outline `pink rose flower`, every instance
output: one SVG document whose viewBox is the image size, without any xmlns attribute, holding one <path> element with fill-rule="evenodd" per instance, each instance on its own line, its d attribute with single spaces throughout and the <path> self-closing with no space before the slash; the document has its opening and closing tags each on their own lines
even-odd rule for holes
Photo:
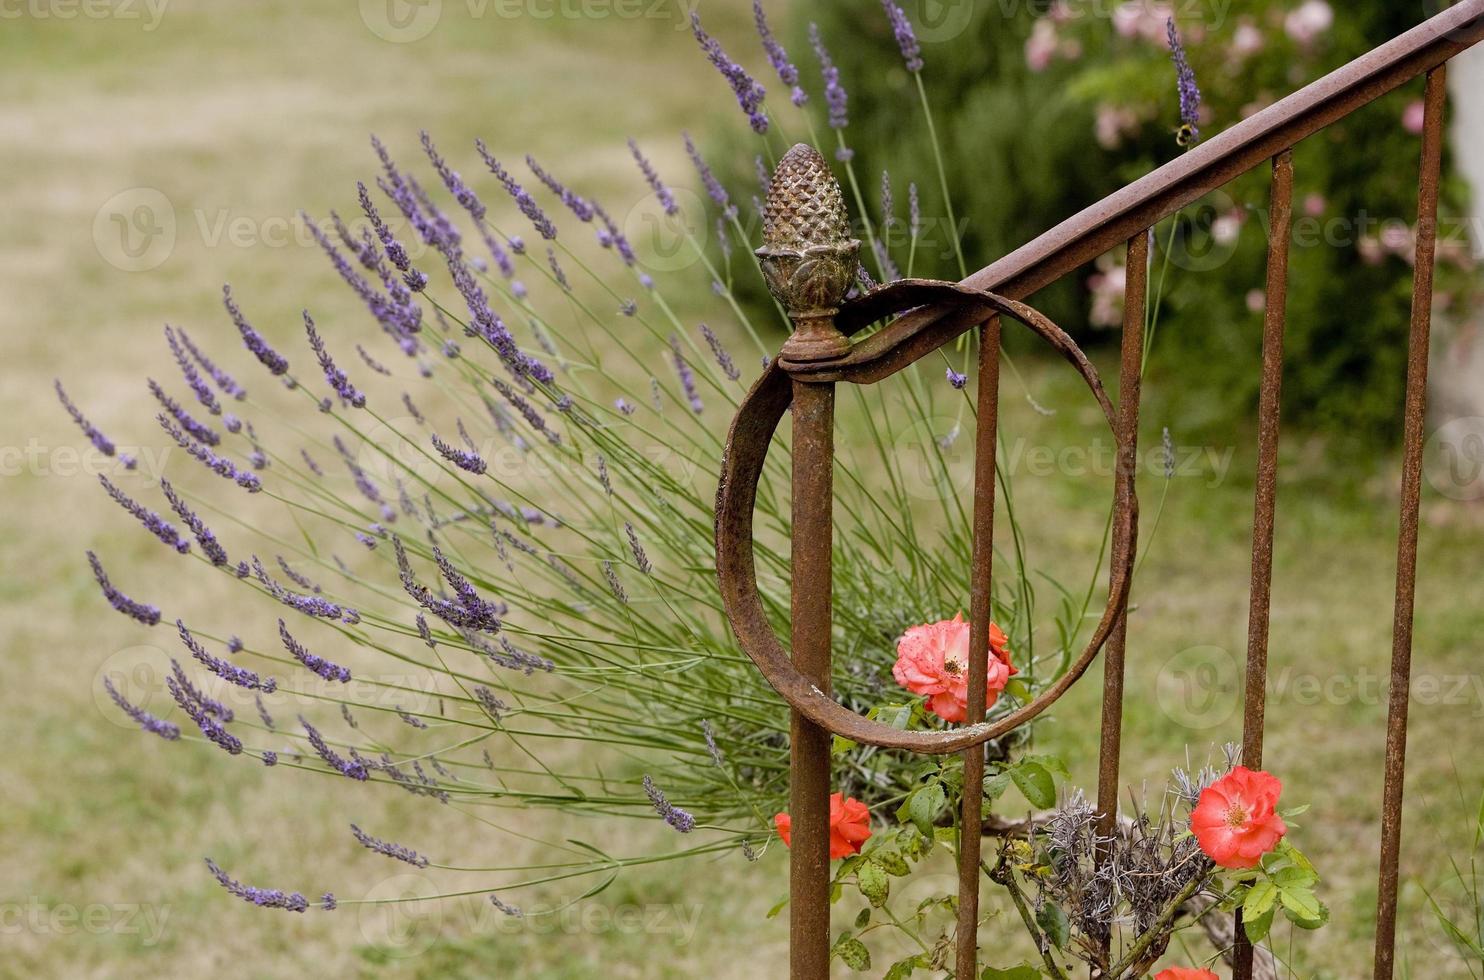
<svg viewBox="0 0 1484 980">
<path fill-rule="evenodd" d="M 1284 24 L 1286 33 L 1296 42 L 1302 46 L 1310 46 L 1322 34 L 1326 32 L 1332 27 L 1334 20 L 1334 12 L 1330 4 L 1322 0 L 1308 0 L 1288 14 Z"/>
<path fill-rule="evenodd" d="M 1414 135 L 1422 134 L 1425 122 L 1425 106 L 1423 100 L 1415 100 L 1408 104 L 1403 113 L 1402 122 L 1406 131 Z"/>
<path fill-rule="evenodd" d="M 927 709 L 948 722 L 963 722 L 967 718 L 970 628 L 959 613 L 954 619 L 910 627 L 900 639 L 897 647 L 898 659 L 893 669 L 894 677 L 900 685 L 913 693 L 928 696 Z M 986 683 L 986 707 L 993 705 L 1011 677 L 1019 671 L 1011 664 L 1007 639 L 998 626 L 990 622 L 989 649 L 982 654 L 988 659 Z"/>
</svg>

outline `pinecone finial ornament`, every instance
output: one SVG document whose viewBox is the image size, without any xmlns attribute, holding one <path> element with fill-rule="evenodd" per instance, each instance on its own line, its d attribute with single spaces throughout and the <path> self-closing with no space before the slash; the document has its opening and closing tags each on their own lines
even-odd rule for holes
<svg viewBox="0 0 1484 980">
<path fill-rule="evenodd" d="M 774 173 L 764 211 L 763 247 L 757 251 L 768 286 L 795 324 L 795 330 L 780 353 L 785 362 L 808 362 L 826 360 L 846 354 L 851 346 L 834 324 L 834 317 L 858 274 L 860 242 L 852 238 L 842 190 L 824 158 L 811 146 L 799 143 L 784 155 Z"/>
</svg>

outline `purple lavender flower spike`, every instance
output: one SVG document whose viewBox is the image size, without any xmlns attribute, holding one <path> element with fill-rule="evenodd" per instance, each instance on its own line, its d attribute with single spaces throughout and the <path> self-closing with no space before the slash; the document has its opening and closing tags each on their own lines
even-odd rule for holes
<svg viewBox="0 0 1484 980">
<path fill-rule="evenodd" d="M 170 397 L 153 378 L 147 380 L 148 387 L 159 403 L 191 437 L 205 445 L 214 447 L 220 444 L 221 438 L 217 432 L 194 418 L 177 401 Z M 228 420 L 232 416 L 223 416 Z"/>
<path fill-rule="evenodd" d="M 95 553 L 90 550 L 86 553 L 95 578 L 105 597 L 116 610 L 148 626 L 156 625 L 162 616 L 158 607 L 133 600 L 115 588 L 110 581 Z"/>
<path fill-rule="evenodd" d="M 237 400 L 246 399 L 247 392 L 234 378 L 215 364 L 190 338 L 184 329 L 177 327 L 176 334 L 182 345 L 200 367 L 212 380 L 223 393 Z"/>
<path fill-rule="evenodd" d="M 1177 86 L 1182 126 L 1177 141 L 1182 146 L 1191 146 L 1200 141 L 1199 119 L 1202 96 L 1194 72 L 1189 63 L 1186 51 L 1173 18 L 1168 18 L 1167 23 L 1167 37 L 1177 75 Z"/>
<path fill-rule="evenodd" d="M 99 473 L 99 481 L 111 498 L 143 524 L 143 526 L 160 540 L 181 554 L 189 553 L 190 543 L 182 537 L 173 525 L 166 521 L 158 514 L 145 508 L 129 497 L 103 475 Z"/>
<path fill-rule="evenodd" d="M 615 409 L 625 416 L 633 415 L 636 410 L 635 406 L 622 397 L 618 397 L 614 402 Z"/>
<path fill-rule="evenodd" d="M 97 450 L 112 458 L 116 453 L 115 444 L 91 424 L 69 398 L 59 379 L 54 379 L 54 387 L 62 405 Z M 126 464 L 127 468 L 134 469 L 132 457 L 127 457 L 132 461 Z M 121 459 L 127 458 L 120 455 Z"/>
<path fill-rule="evenodd" d="M 332 442 L 352 476 L 358 491 L 369 501 L 380 509 L 385 517 L 390 512 L 386 519 L 390 521 L 395 519 L 395 515 L 377 487 L 363 468 L 358 463 L 355 456 L 337 434 L 332 437 Z"/>
<path fill-rule="evenodd" d="M 222 723 L 229 723 L 235 720 L 234 711 L 221 702 L 208 696 L 194 684 L 177 661 L 171 658 L 172 675 L 183 693 L 205 712 L 216 717 Z"/>
<path fill-rule="evenodd" d="M 662 181 L 650 161 L 645 157 L 634 139 L 630 137 L 628 144 L 631 154 L 645 177 L 646 181 L 667 215 L 673 216 L 679 213 L 679 208 L 671 191 Z"/>
<path fill-rule="evenodd" d="M 196 724 L 204 736 L 230 754 L 235 755 L 242 753 L 242 743 L 237 737 L 228 732 L 218 720 L 184 690 L 174 676 L 166 677 L 167 688 L 176 702 Z"/>
<path fill-rule="evenodd" d="M 546 187 L 560 198 L 563 203 L 580 221 L 587 223 L 593 220 L 595 213 L 590 203 L 572 191 L 539 165 L 532 155 L 527 155 L 526 162 L 532 172 Z"/>
<path fill-rule="evenodd" d="M 476 140 L 476 148 L 489 169 L 498 179 L 523 213 L 545 240 L 552 240 L 556 238 L 556 229 L 544 212 L 531 196 L 513 178 L 498 160 L 494 158 L 482 140 Z M 520 249 L 516 248 L 513 239 L 511 245 L 519 253 Z"/>
<path fill-rule="evenodd" d="M 653 565 L 639 540 L 637 532 L 632 523 L 625 521 L 625 529 L 631 550 L 637 566 L 643 574 L 650 575 L 653 571 Z"/>
<path fill-rule="evenodd" d="M 235 654 L 242 651 L 244 647 L 243 643 L 239 637 L 233 635 L 228 638 L 226 645 L 226 649 L 231 654 Z"/>
<path fill-rule="evenodd" d="M 557 446 L 561 444 L 560 434 L 548 427 L 544 418 L 535 407 L 508 385 L 498 379 L 491 379 L 492 385 L 525 419 L 535 430 L 545 436 L 552 445 Z"/>
<path fill-rule="evenodd" d="M 817 24 L 811 23 L 809 27 L 809 38 L 820 67 L 826 90 L 825 97 L 828 110 L 828 119 L 830 127 L 836 130 L 844 130 L 848 124 L 848 94 L 841 84 L 839 72 L 823 42 L 821 34 Z"/>
<path fill-rule="evenodd" d="M 710 348 L 718 364 L 729 380 L 735 381 L 740 378 L 740 371 L 736 366 L 730 354 L 711 328 L 703 323 L 699 325 L 699 330 Z"/>
<path fill-rule="evenodd" d="M 326 680 L 349 683 L 352 678 L 351 672 L 346 668 L 311 653 L 290 634 L 284 621 L 280 618 L 278 623 L 281 640 L 289 653 L 308 669 Z"/>
<path fill-rule="evenodd" d="M 924 66 L 921 56 L 921 48 L 912 25 L 903 9 L 892 0 L 882 0 L 882 6 L 890 22 L 907 70 L 915 74 L 921 72 Z"/>
<path fill-rule="evenodd" d="M 737 209 L 730 201 L 729 194 L 701 155 L 689 133 L 685 131 L 682 135 L 686 150 L 709 196 L 728 221 L 737 216 Z"/>
<path fill-rule="evenodd" d="M 397 706 L 396 711 L 400 719 L 405 723 L 411 727 L 422 730 L 426 730 L 429 726 L 420 719 Z"/>
<path fill-rule="evenodd" d="M 412 266 L 410 257 L 405 247 L 394 235 L 375 206 L 364 183 L 357 181 L 358 200 L 389 261 L 403 274 L 404 281 L 410 290 L 418 292 L 426 285 L 427 277 Z"/>
<path fill-rule="evenodd" d="M 223 299 L 226 310 L 240 334 L 247 349 L 275 376 L 285 375 L 289 368 L 287 360 L 274 351 L 246 319 L 235 302 L 229 285 L 223 285 Z"/>
<path fill-rule="evenodd" d="M 481 685 L 474 688 L 474 693 L 481 706 L 493 720 L 498 722 L 507 706 L 486 687 Z"/>
<path fill-rule="evenodd" d="M 952 367 L 947 368 L 946 376 L 949 383 L 954 389 L 961 390 L 965 388 L 968 380 L 967 375 L 962 373 L 956 372 Z"/>
<path fill-rule="evenodd" d="M 168 741 L 178 740 L 180 733 L 179 727 L 173 723 L 161 719 L 128 702 L 117 690 L 109 677 L 105 676 L 103 680 L 103 686 L 116 705 L 138 724 L 146 732 L 157 735 Z"/>
<path fill-rule="evenodd" d="M 766 134 L 768 130 L 768 118 L 761 107 L 767 91 L 744 68 L 729 57 L 719 43 L 703 29 L 698 13 L 692 11 L 690 19 L 693 34 L 711 62 L 731 86 L 741 108 L 747 116 L 754 131 L 760 134 Z"/>
<path fill-rule="evenodd" d="M 672 352 L 672 361 L 688 402 L 693 412 L 700 414 L 704 407 L 697 390 L 695 375 L 682 353 L 678 336 L 672 334 L 670 341 Z"/>
<path fill-rule="evenodd" d="M 189 454 L 213 471 L 224 478 L 232 480 L 252 494 L 261 491 L 261 482 L 258 477 L 250 472 L 239 470 L 230 460 L 217 455 L 207 448 L 189 437 L 164 414 L 156 416 L 162 427 Z"/>
<path fill-rule="evenodd" d="M 363 346 L 357 343 L 355 349 L 362 360 L 368 367 L 376 373 L 385 376 L 391 376 L 391 371 L 370 355 Z"/>
<path fill-rule="evenodd" d="M 357 841 L 364 847 L 368 849 L 419 868 L 426 868 L 429 863 L 427 859 L 416 852 L 404 846 L 379 839 L 368 835 L 355 824 L 351 824 L 351 829 Z"/>
<path fill-rule="evenodd" d="M 365 762 L 352 752 L 352 760 L 345 759 L 331 749 L 317 730 L 301 716 L 299 720 L 306 732 L 310 743 L 322 760 L 333 769 L 349 778 L 365 782 L 370 776 Z"/>
<path fill-rule="evenodd" d="M 213 390 L 201 376 L 194 361 L 190 358 L 171 326 L 165 325 L 164 332 L 168 345 L 189 386 L 202 404 L 212 415 L 221 415 L 222 409 Z"/>
<path fill-rule="evenodd" d="M 286 577 L 301 588 L 311 593 L 318 594 L 322 592 L 321 587 L 313 582 L 306 576 L 294 570 L 282 556 L 278 554 L 276 561 Z"/>
<path fill-rule="evenodd" d="M 423 148 L 450 194 L 465 208 L 476 222 L 482 221 L 486 213 L 486 208 L 475 192 L 467 185 L 457 171 L 452 170 L 437 151 L 428 132 L 424 130 L 420 135 Z"/>
<path fill-rule="evenodd" d="M 626 266 L 633 267 L 637 262 L 637 257 L 629 241 L 611 217 L 595 200 L 593 206 L 594 210 L 604 227 L 599 239 L 600 243 L 607 247 L 613 247 L 618 253 Z"/>
<path fill-rule="evenodd" d="M 252 568 L 256 577 L 270 595 L 283 604 L 312 617 L 337 620 L 345 620 L 354 612 L 321 597 L 312 595 L 303 595 L 288 589 L 271 577 L 257 556 L 252 557 Z"/>
<path fill-rule="evenodd" d="M 656 785 L 649 775 L 644 775 L 642 781 L 645 792 L 656 811 L 672 828 L 681 833 L 689 833 L 695 829 L 695 819 L 691 813 L 673 805 Z"/>
<path fill-rule="evenodd" d="M 563 269 L 559 263 L 554 248 L 548 246 L 548 263 L 557 284 L 565 291 L 570 292 L 571 286 Z"/>
<path fill-rule="evenodd" d="M 357 408 L 365 407 L 365 396 L 352 385 L 343 371 L 335 364 L 315 326 L 309 313 L 306 309 L 303 313 L 303 319 L 310 344 L 315 353 L 324 372 L 326 380 L 345 403 Z"/>
<path fill-rule="evenodd" d="M 763 46 L 768 56 L 770 63 L 782 82 L 791 89 L 791 100 L 796 107 L 803 107 L 809 98 L 800 85 L 799 73 L 796 67 L 789 59 L 785 50 L 772 31 L 767 21 L 761 0 L 754 0 L 753 4 L 755 23 Z"/>
<path fill-rule="evenodd" d="M 248 689 L 270 694 L 277 690 L 277 681 L 272 678 L 263 679 L 257 673 L 210 655 L 181 620 L 177 619 L 176 623 L 179 636 L 183 643 L 194 658 L 211 672 L 233 684 Z"/>
<path fill-rule="evenodd" d="M 261 756 L 261 761 L 265 767 L 272 767 L 277 765 L 278 759 L 278 754 L 270 750 L 265 750 Z"/>
<path fill-rule="evenodd" d="M 476 475 L 480 475 L 486 472 L 487 467 L 485 462 L 477 453 L 461 450 L 446 443 L 435 434 L 431 438 L 434 447 L 443 457 L 462 469 Z"/>
<path fill-rule="evenodd" d="M 502 627 L 501 619 L 507 610 L 504 604 L 491 602 L 478 596 L 473 586 L 454 569 L 438 548 L 433 549 L 435 558 L 445 579 L 456 595 L 457 599 L 449 600 L 433 594 L 431 590 L 417 582 L 405 549 L 398 537 L 392 536 L 401 581 L 407 593 L 423 607 L 456 628 L 495 633 Z"/>
<path fill-rule="evenodd" d="M 175 512 L 192 532 L 207 558 L 216 566 L 221 567 L 229 564 L 229 557 L 213 533 L 193 510 L 187 506 L 167 480 L 161 478 L 159 482 L 162 490 Z"/>
<path fill-rule="evenodd" d="M 324 477 L 323 471 L 315 459 L 309 454 L 307 450 L 301 448 L 301 457 L 310 471 L 317 477 Z"/>
<path fill-rule="evenodd" d="M 507 904 L 494 894 L 490 894 L 489 899 L 491 904 L 505 915 L 515 918 L 524 918 L 524 913 L 520 908 Z"/>
<path fill-rule="evenodd" d="M 421 330 L 421 308 L 412 302 L 404 283 L 398 281 L 384 265 L 368 231 L 363 241 L 366 249 L 370 268 L 375 269 L 382 282 L 390 290 L 390 297 L 379 292 L 349 263 L 316 222 L 312 221 L 307 214 L 301 212 L 300 217 L 341 277 L 364 303 L 383 329 L 406 350 L 415 351 L 417 345 L 411 336 Z"/>
<path fill-rule="evenodd" d="M 221 885 L 230 893 L 257 906 L 302 913 L 308 906 L 307 899 L 299 892 L 287 893 L 276 889 L 268 890 L 246 885 L 233 879 L 224 872 L 209 856 L 206 863 L 212 874 Z"/>
<path fill-rule="evenodd" d="M 872 240 L 872 250 L 881 269 L 885 282 L 892 282 L 901 278 L 899 270 L 891 256 L 885 243 L 880 237 Z"/>
</svg>

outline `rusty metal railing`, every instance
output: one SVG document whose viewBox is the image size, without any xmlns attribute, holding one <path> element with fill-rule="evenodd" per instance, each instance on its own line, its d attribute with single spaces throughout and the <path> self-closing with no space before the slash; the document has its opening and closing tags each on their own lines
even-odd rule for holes
<svg viewBox="0 0 1484 980">
<path fill-rule="evenodd" d="M 766 207 L 761 261 L 771 289 L 793 321 L 795 332 L 741 404 L 730 431 L 716 503 L 717 566 L 724 608 L 742 648 L 791 707 L 791 973 L 798 980 L 827 977 L 829 960 L 829 815 L 831 734 L 866 744 L 931 754 L 964 753 L 963 827 L 981 826 L 983 745 L 1028 722 L 1056 701 L 1104 654 L 1098 805 L 1106 831 L 1114 825 L 1119 784 L 1127 601 L 1134 565 L 1138 508 L 1134 483 L 1148 232 L 1159 220 L 1265 161 L 1271 161 L 1271 236 L 1267 271 L 1243 736 L 1244 763 L 1262 765 L 1279 420 L 1293 179 L 1292 147 L 1307 137 L 1419 76 L 1426 75 L 1415 268 L 1404 416 L 1403 470 L 1374 969 L 1375 980 L 1391 980 L 1393 969 L 1428 354 L 1448 60 L 1484 38 L 1484 0 L 1467 0 L 1240 123 L 957 284 L 912 280 L 893 282 L 845 302 L 859 261 L 839 187 L 818 151 L 798 145 L 781 160 Z M 858 715 L 830 697 L 832 495 L 835 386 L 882 381 L 973 328 L 981 331 L 970 597 L 971 650 L 988 649 L 1001 321 L 1018 320 L 1070 362 L 1086 382 L 1117 442 L 1108 602 L 1086 646 L 1065 673 L 1031 702 L 992 722 L 985 720 L 985 661 L 971 657 L 967 726 L 941 731 L 904 731 Z M 1021 299 L 1125 242 L 1129 253 L 1118 406 L 1114 408 L 1095 370 L 1071 338 Z M 770 628 L 757 588 L 752 541 L 756 489 L 771 439 L 788 408 L 793 407 L 793 504 L 791 655 Z M 966 833 L 959 857 L 957 978 L 974 978 L 980 878 L 980 837 Z M 1251 980 L 1254 953 L 1238 925 L 1233 959 L 1236 980 Z M 882 329 L 853 344 L 850 335 L 894 315 Z"/>
</svg>

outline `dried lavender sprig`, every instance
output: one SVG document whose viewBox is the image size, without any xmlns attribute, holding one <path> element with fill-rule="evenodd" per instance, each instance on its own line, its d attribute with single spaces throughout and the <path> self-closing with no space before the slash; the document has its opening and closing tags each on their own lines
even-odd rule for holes
<svg viewBox="0 0 1484 980">
<path fill-rule="evenodd" d="M 693 34 L 708 58 L 731 86 L 739 105 L 747 116 L 754 131 L 760 134 L 766 134 L 768 130 L 768 118 L 761 107 L 767 90 L 743 68 L 729 57 L 720 44 L 704 30 L 698 13 L 692 11 L 690 18 Z"/>
<path fill-rule="evenodd" d="M 625 521 L 625 530 L 634 559 L 638 568 L 646 575 L 652 574 L 653 566 L 638 538 L 637 532 L 632 523 Z"/>
<path fill-rule="evenodd" d="M 695 828 L 695 819 L 691 813 L 673 805 L 656 785 L 650 776 L 646 774 L 642 780 L 644 790 L 655 810 L 671 827 L 681 833 L 690 833 Z"/>
<path fill-rule="evenodd" d="M 156 606 L 135 601 L 115 588 L 110 581 L 95 553 L 90 550 L 86 553 L 95 578 L 105 597 L 116 610 L 148 626 L 156 625 L 161 617 L 160 609 Z"/>
<path fill-rule="evenodd" d="M 683 131 L 682 136 L 686 150 L 709 196 L 722 212 L 726 219 L 731 220 L 737 216 L 737 209 L 730 201 L 728 193 L 709 165 L 705 161 L 689 133 Z"/>
<path fill-rule="evenodd" d="M 198 705 L 203 711 L 214 716 L 222 723 L 229 723 L 235 720 L 235 714 L 231 709 L 220 701 L 208 696 L 194 684 L 177 661 L 171 658 L 172 675 L 183 693 Z"/>
<path fill-rule="evenodd" d="M 117 690 L 109 677 L 105 675 L 103 679 L 103 685 L 110 697 L 120 709 L 130 716 L 144 731 L 157 735 L 168 741 L 176 741 L 180 735 L 180 730 L 177 725 L 159 718 L 127 701 Z"/>
<path fill-rule="evenodd" d="M 523 397 L 502 381 L 493 378 L 491 382 L 496 389 L 525 419 L 535 430 L 545 436 L 552 445 L 557 446 L 561 444 L 560 434 L 549 428 L 543 416 Z"/>
<path fill-rule="evenodd" d="M 702 719 L 701 726 L 707 749 L 715 765 L 719 768 L 724 768 L 723 756 L 716 742 L 714 730 L 709 720 Z"/>
<path fill-rule="evenodd" d="M 482 139 L 477 139 L 476 148 L 489 169 L 499 180 L 518 207 L 544 239 L 553 240 L 557 237 L 556 228 L 541 208 L 490 152 Z"/>
<path fill-rule="evenodd" d="M 237 737 L 228 732 L 216 718 L 190 697 L 172 675 L 166 678 L 166 687 L 179 706 L 196 724 L 204 736 L 230 754 L 235 755 L 242 753 L 242 743 Z"/>
<path fill-rule="evenodd" d="M 791 100 L 795 106 L 802 107 L 808 102 L 808 96 L 800 85 L 799 73 L 796 67 L 789 59 L 785 49 L 777 39 L 767 21 L 761 0 L 754 0 L 753 5 L 755 22 L 760 39 L 769 59 L 770 63 L 782 82 L 791 89 Z"/>
<path fill-rule="evenodd" d="M 302 913 L 308 906 L 307 899 L 299 892 L 287 893 L 276 889 L 268 890 L 246 885 L 233 879 L 224 872 L 209 856 L 206 863 L 212 874 L 229 893 L 260 907 L 273 908 Z"/>
<path fill-rule="evenodd" d="M 368 849 L 419 868 L 427 868 L 429 861 L 416 852 L 404 846 L 369 836 L 353 822 L 350 827 L 357 841 L 364 847 Z"/>
<path fill-rule="evenodd" d="M 176 624 L 180 639 L 194 658 L 211 672 L 233 684 L 248 689 L 270 694 L 277 690 L 277 681 L 273 678 L 262 679 L 257 673 L 211 655 L 192 634 L 182 620 L 177 619 Z"/>
<path fill-rule="evenodd" d="M 181 554 L 187 554 L 190 549 L 190 543 L 182 537 L 173 525 L 166 521 L 158 514 L 145 508 L 132 499 L 103 475 L 99 473 L 99 481 L 111 498 L 138 520 L 143 526 L 160 540 Z"/>
<path fill-rule="evenodd" d="M 169 415 L 193 438 L 205 445 L 214 447 L 220 444 L 222 438 L 216 431 L 196 419 L 182 406 L 165 392 L 161 385 L 152 378 L 147 378 L 147 384 L 152 394 Z M 227 415 L 223 419 L 230 420 L 233 416 Z"/>
<path fill-rule="evenodd" d="M 881 202 L 882 224 L 883 230 L 890 228 L 896 222 L 895 209 L 895 199 L 889 170 L 883 169 L 881 181 Z"/>
<path fill-rule="evenodd" d="M 830 127 L 836 130 L 844 130 L 848 124 L 848 94 L 840 82 L 840 74 L 823 42 L 821 33 L 817 24 L 811 23 L 808 30 L 810 42 L 819 63 L 826 90 L 825 97 L 828 110 L 828 122 Z"/>
<path fill-rule="evenodd" d="M 222 408 L 212 389 L 201 376 L 195 364 L 180 342 L 174 329 L 166 324 L 164 331 L 167 343 L 187 383 L 203 406 L 213 415 L 221 415 Z"/>
<path fill-rule="evenodd" d="M 718 365 L 729 380 L 735 381 L 740 378 L 740 371 L 736 366 L 730 354 L 712 329 L 706 324 L 699 324 L 699 331 L 709 346 Z"/>
<path fill-rule="evenodd" d="M 530 170 L 546 187 L 559 197 L 565 206 L 583 223 L 591 222 L 595 216 L 595 211 L 590 203 L 570 189 L 538 164 L 533 156 L 528 154 L 525 159 Z"/>
<path fill-rule="evenodd" d="M 562 267 L 559 262 L 554 248 L 548 247 L 547 251 L 548 255 L 548 264 L 553 274 L 556 283 L 565 291 L 570 292 L 571 288 L 570 283 Z"/>
<path fill-rule="evenodd" d="M 252 494 L 261 491 L 261 482 L 255 474 L 241 470 L 229 460 L 214 453 L 209 449 L 189 437 L 164 414 L 159 414 L 156 419 L 184 450 L 214 472 L 226 479 L 231 479 Z"/>
<path fill-rule="evenodd" d="M 465 471 L 478 475 L 484 474 L 487 469 L 487 464 L 477 453 L 459 449 L 446 443 L 438 435 L 434 434 L 430 437 L 434 448 L 446 459 Z"/>
<path fill-rule="evenodd" d="M 921 56 L 921 48 L 912 25 L 902 8 L 892 0 L 882 0 L 882 6 L 890 22 L 907 70 L 915 74 L 921 72 L 924 66 Z"/>
<path fill-rule="evenodd" d="M 670 343 L 672 350 L 672 362 L 692 411 L 699 414 L 703 411 L 704 405 L 699 396 L 694 373 L 682 352 L 679 337 L 672 334 L 670 338 Z"/>
<path fill-rule="evenodd" d="M 474 688 L 476 698 L 492 720 L 498 721 L 507 706 L 486 687 L 481 685 Z"/>
<path fill-rule="evenodd" d="M 605 560 L 600 563 L 602 573 L 615 599 L 626 606 L 629 602 L 629 597 L 624 586 L 618 577 L 612 562 Z"/>
<path fill-rule="evenodd" d="M 1173 62 L 1176 68 L 1180 115 L 1182 126 L 1178 140 L 1181 146 L 1190 146 L 1200 140 L 1199 118 L 1202 96 L 1193 70 L 1189 63 L 1186 51 L 1173 18 L 1167 19 L 1167 36 Z"/>
<path fill-rule="evenodd" d="M 489 894 L 489 902 L 498 910 L 508 916 L 515 918 L 524 918 L 524 912 L 519 908 L 506 903 L 493 894 Z"/>
<path fill-rule="evenodd" d="M 116 455 L 116 445 L 100 431 L 92 425 L 69 398 L 59 379 L 54 379 L 54 388 L 62 405 L 97 450 L 108 456 L 112 457 Z M 126 464 L 127 468 L 134 469 L 134 461 L 130 457 Z"/>
<path fill-rule="evenodd" d="M 190 509 L 174 490 L 171 484 L 162 477 L 159 482 L 162 490 L 173 509 L 194 535 L 203 552 L 213 565 L 220 567 L 229 564 L 229 558 L 226 552 L 213 533 L 195 512 Z"/>
<path fill-rule="evenodd" d="M 667 215 L 673 216 L 679 213 L 679 207 L 672 193 L 660 178 L 652 164 L 644 155 L 635 139 L 630 138 L 627 143 L 632 156 L 644 176 L 647 183 Z"/>
<path fill-rule="evenodd" d="M 913 239 L 919 238 L 921 231 L 921 211 L 918 187 L 915 182 L 909 182 L 909 233 Z"/>
<path fill-rule="evenodd" d="M 400 719 L 409 726 L 417 729 L 426 730 L 429 726 L 419 718 L 407 712 L 398 705 L 395 709 Z"/>
<path fill-rule="evenodd" d="M 1162 433 L 1161 450 L 1164 478 L 1168 481 L 1174 477 L 1176 464 L 1175 455 L 1171 434 L 1168 427 L 1164 427 Z"/>
<path fill-rule="evenodd" d="M 190 338 L 184 328 L 176 327 L 176 332 L 181 344 L 223 393 L 237 400 L 244 400 L 248 393 L 234 378 L 215 364 Z"/>
<path fill-rule="evenodd" d="M 349 380 L 347 376 L 336 364 L 327 350 L 322 338 L 316 329 L 312 318 L 308 311 L 304 310 L 302 315 L 309 342 L 316 355 L 327 382 L 341 398 L 343 402 L 357 408 L 364 408 L 366 400 L 364 396 Z"/>
<path fill-rule="evenodd" d="M 352 678 L 350 670 L 316 655 L 310 652 L 290 634 L 283 619 L 279 619 L 278 624 L 280 637 L 287 651 L 309 670 L 326 680 L 349 684 Z"/>
<path fill-rule="evenodd" d="M 260 333 L 255 330 L 242 314 L 233 297 L 230 285 L 223 285 L 223 301 L 226 309 L 243 340 L 246 347 L 273 375 L 278 376 L 285 374 L 289 367 L 288 361 L 270 347 Z"/>
<path fill-rule="evenodd" d="M 340 756 L 330 748 L 318 731 L 300 715 L 299 722 L 306 731 L 309 742 L 319 756 L 332 768 L 343 775 L 358 781 L 365 781 L 370 778 L 366 762 L 352 751 L 352 759 L 348 760 Z"/>
</svg>

